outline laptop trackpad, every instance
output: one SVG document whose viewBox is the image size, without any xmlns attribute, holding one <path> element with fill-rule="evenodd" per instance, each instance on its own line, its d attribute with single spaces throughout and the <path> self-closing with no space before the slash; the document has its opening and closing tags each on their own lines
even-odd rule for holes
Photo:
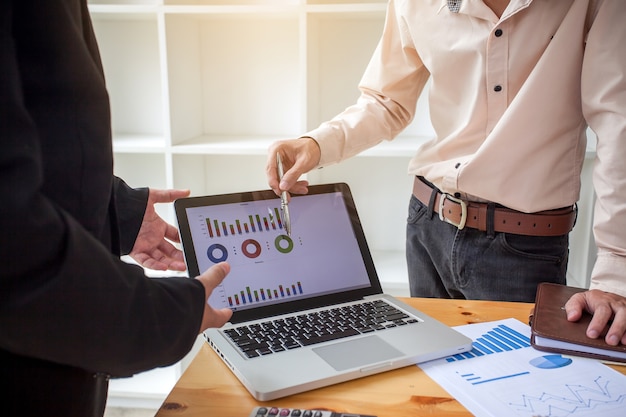
<svg viewBox="0 0 626 417">
<path fill-rule="evenodd" d="M 339 371 L 351 368 L 356 368 L 369 365 L 394 358 L 402 355 L 402 353 L 376 335 L 362 338 L 311 349 L 336 370 Z"/>
</svg>

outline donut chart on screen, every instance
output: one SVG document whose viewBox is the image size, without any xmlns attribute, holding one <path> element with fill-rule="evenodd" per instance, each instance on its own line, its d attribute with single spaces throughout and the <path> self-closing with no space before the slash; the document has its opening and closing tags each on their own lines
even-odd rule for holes
<svg viewBox="0 0 626 417">
<path fill-rule="evenodd" d="M 246 239 L 241 245 L 241 250 L 245 257 L 253 259 L 256 258 L 260 255 L 262 250 L 259 242 L 253 239 Z M 251 245 L 254 250 L 250 251 Z"/>
<path fill-rule="evenodd" d="M 280 235 L 278 236 L 277 236 L 274 242 L 275 246 L 276 249 L 280 252 L 284 254 L 291 252 L 293 250 L 294 246 L 293 240 L 288 236 L 286 235 Z M 286 246 L 284 245 L 286 242 Z"/>
<path fill-rule="evenodd" d="M 249 238 L 243 241 L 240 246 L 241 253 L 245 258 L 252 259 L 258 258 L 263 252 L 263 245 L 257 240 Z M 224 245 L 217 243 L 213 243 L 207 248 L 206 255 L 212 263 L 219 263 L 227 260 L 231 255 L 228 250 Z M 280 254 L 288 254 L 292 252 L 294 248 L 294 242 L 288 235 L 278 235 L 274 240 L 274 247 Z M 270 243 L 266 241 L 267 245 L 266 251 L 270 249 Z M 234 251 L 233 256 L 237 256 L 237 252 L 234 246 L 233 249 Z"/>
<path fill-rule="evenodd" d="M 226 248 L 222 245 L 217 243 L 209 246 L 207 250 L 207 256 L 211 262 L 215 263 L 219 263 L 225 261 L 228 257 L 228 252 Z"/>
<path fill-rule="evenodd" d="M 274 248 L 281 254 L 290 254 L 294 248 L 294 241 L 288 236 L 282 233 L 284 229 L 278 208 L 268 209 L 268 215 L 258 214 L 250 214 L 245 218 L 241 218 L 229 221 L 206 217 L 202 218 L 202 222 L 209 239 L 230 239 L 245 238 L 242 242 L 233 242 L 231 254 L 223 244 L 215 243 L 210 245 L 206 253 L 209 260 L 214 263 L 226 261 L 229 257 L 241 255 L 248 259 L 257 259 L 267 250 L 271 251 L 271 241 L 260 240 L 245 236 L 275 231 L 281 233 L 273 240 Z"/>
</svg>

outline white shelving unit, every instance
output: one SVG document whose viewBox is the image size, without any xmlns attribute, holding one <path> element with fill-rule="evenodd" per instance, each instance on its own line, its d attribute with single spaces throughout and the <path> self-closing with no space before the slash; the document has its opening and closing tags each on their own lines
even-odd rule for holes
<svg viewBox="0 0 626 417">
<path fill-rule="evenodd" d="M 116 173 L 135 186 L 190 188 L 195 195 L 267 188 L 264 168 L 267 147 L 273 140 L 297 137 L 352 104 L 358 96 L 357 84 L 381 34 L 386 6 L 385 0 L 335 1 L 313 0 L 164 0 L 95 0 L 90 5 L 111 98 Z M 314 183 L 345 181 L 351 185 L 382 280 L 393 291 L 407 294 L 403 256 L 404 226 L 411 179 L 406 175 L 406 166 L 417 144 L 433 136 L 425 100 L 420 100 L 417 119 L 396 141 L 383 144 L 350 161 L 310 173 L 307 178 Z M 173 213 L 163 210 L 170 220 Z"/>
<path fill-rule="evenodd" d="M 102 57 L 111 100 L 116 173 L 133 186 L 190 188 L 193 195 L 211 194 L 267 188 L 264 170 L 267 148 L 273 140 L 297 137 L 333 116 L 355 101 L 358 95 L 357 85 L 382 32 L 386 0 L 91 0 L 89 4 Z M 412 180 L 406 173 L 406 167 L 418 144 L 433 137 L 426 100 L 421 98 L 414 122 L 394 142 L 382 144 L 344 163 L 310 173 L 307 178 L 313 183 L 344 181 L 351 186 L 365 231 L 385 290 L 393 294 L 408 295 L 404 257 L 405 220 Z M 590 268 L 589 255 L 592 251 L 588 224 L 579 221 L 576 239 L 582 243 L 573 252 L 577 255 L 574 282 L 584 282 Z M 172 208 L 161 208 L 161 213 L 173 222 Z M 581 205 L 591 204 L 594 192 L 587 192 Z"/>
</svg>

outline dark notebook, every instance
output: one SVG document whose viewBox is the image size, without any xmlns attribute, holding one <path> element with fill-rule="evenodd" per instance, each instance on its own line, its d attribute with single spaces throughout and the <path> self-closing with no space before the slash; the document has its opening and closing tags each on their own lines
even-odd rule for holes
<svg viewBox="0 0 626 417">
<path fill-rule="evenodd" d="M 586 291 L 585 289 L 549 283 L 541 283 L 538 287 L 535 303 L 535 307 L 530 317 L 531 333 L 531 343 L 535 348 L 540 350 L 594 358 L 596 359 L 626 363 L 626 345 L 611 346 L 604 341 L 608 326 L 596 340 L 586 336 L 586 331 L 592 317 L 590 313 L 584 313 L 580 320 L 576 322 L 571 322 L 567 320 L 564 306 L 571 296 L 579 292 Z"/>
</svg>

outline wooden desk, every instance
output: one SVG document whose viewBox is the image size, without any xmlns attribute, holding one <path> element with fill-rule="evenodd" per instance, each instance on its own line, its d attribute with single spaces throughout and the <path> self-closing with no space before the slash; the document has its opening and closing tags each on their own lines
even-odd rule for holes
<svg viewBox="0 0 626 417">
<path fill-rule="evenodd" d="M 160 417 L 172 416 L 233 417 L 247 417 L 253 406 L 262 405 L 314 409 L 327 409 L 335 411 L 368 414 L 380 417 L 411 417 L 428 415 L 447 416 L 472 416 L 465 408 L 416 366 L 411 366 L 263 403 L 255 400 L 209 347 L 205 344 L 170 393 L 156 415 Z M 532 304 L 503 302 L 407 298 L 402 299 L 419 310 L 451 326 L 514 318 L 526 323 Z M 626 367 L 616 366 L 617 370 L 626 374 Z"/>
</svg>

